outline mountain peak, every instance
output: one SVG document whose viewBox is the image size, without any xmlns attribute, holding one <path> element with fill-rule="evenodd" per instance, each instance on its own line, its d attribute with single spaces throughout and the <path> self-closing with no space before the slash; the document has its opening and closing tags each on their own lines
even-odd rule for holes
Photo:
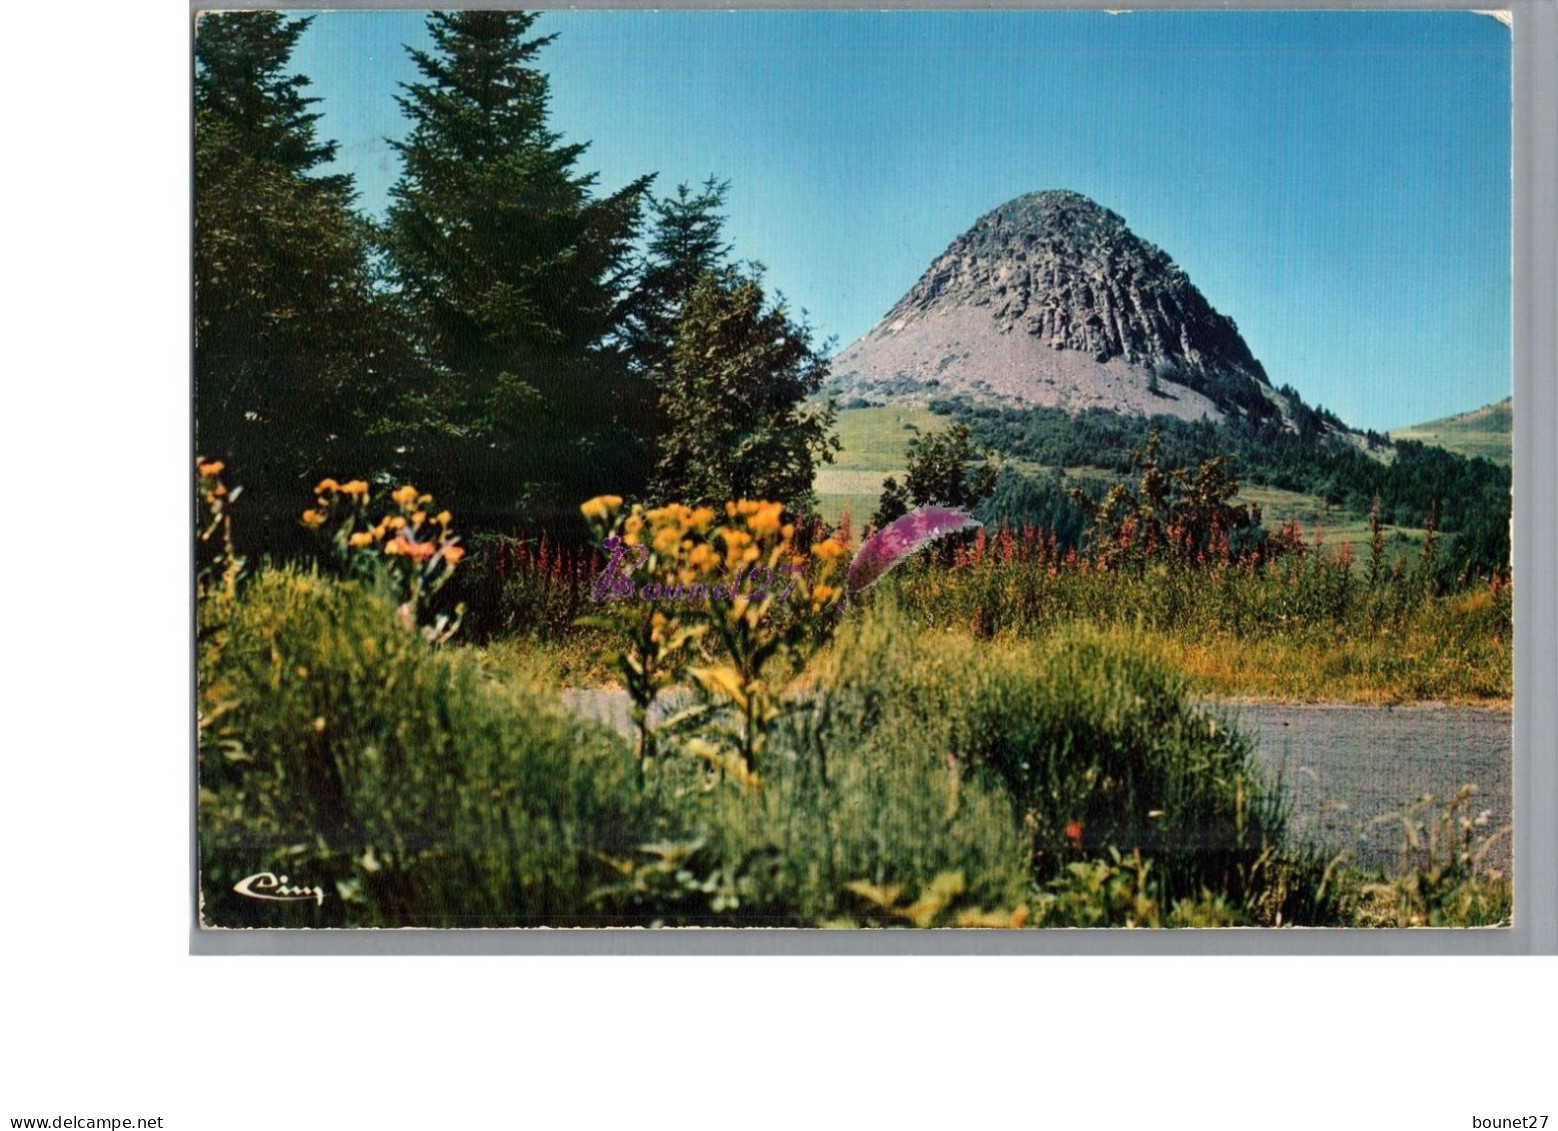
<svg viewBox="0 0 1558 1131">
<path fill-rule="evenodd" d="M 1058 405 L 1065 408 L 1109 407 L 1125 412 L 1222 419 L 1233 414 L 1266 418 L 1284 414 L 1284 405 L 1231 320 L 1214 309 L 1166 253 L 1136 236 L 1119 215 L 1074 190 L 1046 190 L 1021 195 L 984 214 L 943 252 L 875 329 L 840 355 L 834 367 L 846 388 L 869 398 L 873 389 L 895 396 L 963 394 L 977 400 Z"/>
</svg>

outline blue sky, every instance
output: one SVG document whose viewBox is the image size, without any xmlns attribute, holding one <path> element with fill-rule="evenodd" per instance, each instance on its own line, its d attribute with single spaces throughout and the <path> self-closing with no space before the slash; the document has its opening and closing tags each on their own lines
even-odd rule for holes
<svg viewBox="0 0 1558 1131">
<path fill-rule="evenodd" d="M 653 172 L 658 192 L 714 174 L 731 181 L 728 230 L 739 255 L 764 262 L 770 282 L 841 347 L 869 329 L 946 246 L 981 214 L 1026 191 L 1066 187 L 1094 198 L 1175 259 L 1218 310 L 1232 317 L 1276 384 L 1289 383 L 1359 427 L 1391 428 L 1472 408 L 1510 393 L 1510 32 L 1491 18 L 1468 13 L 664 12 L 585 11 L 545 13 L 535 29 L 560 36 L 539 58 L 552 80 L 552 125 L 570 141 L 590 142 L 582 168 L 597 171 L 606 190 Z M 322 101 L 322 133 L 341 142 L 338 166 L 355 174 L 363 208 L 382 212 L 398 163 L 386 140 L 406 129 L 392 95 L 415 75 L 403 46 L 428 43 L 420 13 L 338 12 L 318 15 L 293 60 Z"/>
</svg>

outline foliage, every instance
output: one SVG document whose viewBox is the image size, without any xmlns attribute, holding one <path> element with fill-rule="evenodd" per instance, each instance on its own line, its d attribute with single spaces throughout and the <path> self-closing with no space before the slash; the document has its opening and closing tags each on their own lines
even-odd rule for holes
<svg viewBox="0 0 1558 1131">
<path fill-rule="evenodd" d="M 899 716 L 919 728 L 920 740 L 945 753 L 965 779 L 999 784 L 1026 836 L 1031 873 L 1041 885 L 1064 875 L 1069 864 L 1104 859 L 1112 848 L 1153 860 L 1150 892 L 1165 908 L 1212 890 L 1245 910 L 1257 906 L 1275 856 L 1285 848 L 1285 816 L 1279 791 L 1256 774 L 1249 743 L 1214 715 L 1191 705 L 1183 681 L 1127 634 L 1102 634 L 1078 626 L 1030 645 L 996 647 L 956 635 L 925 632 L 890 601 L 855 629 L 845 631 L 820 682 L 839 689 L 867 730 Z"/>
<path fill-rule="evenodd" d="M 202 641 L 199 669 L 199 822 L 204 920 L 226 926 L 452 926 L 604 924 L 623 920 L 588 897 L 611 876 L 599 855 L 616 856 L 658 835 L 633 780 L 631 760 L 617 735 L 570 718 L 535 693 L 492 683 L 463 650 L 437 650 L 396 624 L 397 597 L 362 580 L 337 580 L 289 567 L 261 572 L 240 597 L 228 618 Z M 233 895 L 235 881 L 265 869 L 326 888 L 322 904 L 267 904 Z"/>
<path fill-rule="evenodd" d="M 971 429 L 966 424 L 956 423 L 939 432 L 913 438 L 908 443 L 906 481 L 901 485 L 891 475 L 885 480 L 879 507 L 870 522 L 878 530 L 915 507 L 935 505 L 973 511 L 991 495 L 996 485 L 997 469 L 973 444 Z"/>
<path fill-rule="evenodd" d="M 728 267 L 731 248 L 724 238 L 722 213 L 730 185 L 710 176 L 696 192 L 686 183 L 679 184 L 674 195 L 648 198 L 653 221 L 641 266 L 624 314 L 623 337 L 636 364 L 646 373 L 658 373 L 667 365 L 685 303 L 704 274 L 718 273 Z"/>
<path fill-rule="evenodd" d="M 581 509 L 610 556 L 591 593 L 606 609 L 583 623 L 612 630 L 622 643 L 617 660 L 632 702 L 641 760 L 654 757 L 658 741 L 648 719 L 656 696 L 679 677 L 692 677 L 705 694 L 704 706 L 679 713 L 660 727 L 666 731 L 725 707 L 736 713 L 737 725 L 726 733 L 716 727 L 686 744 L 687 751 L 746 780 L 753 780 L 772 725 L 782 712 L 769 668 L 786 659 L 795 671 L 826 638 L 842 588 L 828 583 L 844 550 L 838 542 L 820 541 L 803 554 L 795 544 L 796 526 L 784 522 L 780 503 L 746 501 L 725 503 L 723 523 L 716 509 L 673 504 L 647 511 L 639 504 L 624 513 L 620 496 L 589 500 Z M 699 641 L 706 643 L 706 663 L 697 666 Z"/>
<path fill-rule="evenodd" d="M 731 499 L 767 499 L 781 502 L 794 516 L 808 513 L 814 505 L 812 486 L 818 464 L 830 462 L 838 444 L 830 432 L 836 415 L 831 401 L 814 401 L 827 376 L 828 361 L 812 342 L 809 326 L 791 319 L 782 303 L 768 303 L 758 273 L 730 268 L 704 274 L 684 302 L 669 357 L 656 378 L 663 432 L 652 487 L 654 498 L 708 505 Z"/>
<path fill-rule="evenodd" d="M 195 45 L 194 225 L 195 417 L 197 447 L 207 458 L 243 468 L 251 515 L 244 537 L 252 544 L 283 543 L 288 526 L 279 520 L 299 492 L 331 464 L 378 469 L 387 448 L 379 431 L 404 378 L 405 353 L 377 293 L 368 250 L 371 232 L 351 211 L 352 181 L 345 175 L 322 175 L 319 169 L 335 155 L 335 143 L 318 140 L 313 99 L 303 95 L 309 80 L 288 70 L 291 54 L 310 19 L 286 19 L 278 12 L 208 12 L 199 17 Z"/>
<path fill-rule="evenodd" d="M 771 925 L 776 926 L 1183 926 L 1493 922 L 1508 914 L 1508 883 L 1479 872 L 1485 842 L 1464 840 L 1467 822 L 1455 816 L 1436 841 L 1415 824 L 1419 852 L 1396 878 L 1372 879 L 1324 864 L 1285 835 L 1280 788 L 1250 775 L 1245 741 L 1190 704 L 1152 653 L 1130 634 L 1074 631 L 1021 647 L 922 630 L 888 600 L 844 622 L 838 642 L 811 667 L 804 706 L 774 719 L 760 782 L 695 758 L 660 758 L 647 768 L 614 733 L 558 712 L 554 691 L 534 675 L 499 675 L 465 647 L 437 649 L 395 625 L 396 596 L 371 581 L 331 578 L 289 567 L 264 570 L 230 602 L 201 598 L 199 796 L 203 920 L 225 926 Z M 271 905 L 234 896 L 232 884 L 263 869 L 326 889 L 323 900 Z"/>
<path fill-rule="evenodd" d="M 1159 553 L 1183 556 L 1186 561 L 1203 560 L 1207 551 L 1220 552 L 1234 530 L 1260 527 L 1260 513 L 1258 507 L 1230 503 L 1240 486 L 1227 475 L 1222 456 L 1206 460 L 1194 474 L 1179 468 L 1164 470 L 1156 456 L 1161 433 L 1153 430 L 1142 448 L 1131 451 L 1132 468 L 1139 473 L 1138 489 L 1134 494 L 1126 484 L 1114 484 L 1100 504 L 1080 489 L 1072 492 L 1073 501 L 1092 519 L 1092 538 L 1095 560 L 1100 569 L 1116 568 L 1127 563 L 1139 564 Z"/>
<path fill-rule="evenodd" d="M 421 624 L 427 601 L 447 583 L 465 553 L 452 529 L 452 515 L 446 510 L 435 512 L 434 497 L 407 484 L 390 491 L 375 506 L 373 489 L 364 479 L 340 483 L 328 477 L 315 486 L 316 504 L 302 513 L 301 523 L 327 540 L 333 558 L 347 576 L 386 577 L 399 601 L 398 618 L 409 628 Z M 443 642 L 458 629 L 462 609 L 452 615 L 440 615 L 420 630 L 430 641 Z"/>
<path fill-rule="evenodd" d="M 1361 887 L 1359 918 L 1364 925 L 1408 927 L 1477 926 L 1508 925 L 1512 914 L 1512 890 L 1508 878 L 1487 868 L 1486 859 L 1492 846 L 1512 832 L 1508 827 L 1488 832 L 1489 810 L 1472 815 L 1470 803 L 1476 789 L 1468 784 L 1446 801 L 1425 794 L 1397 814 L 1375 823 L 1400 823 L 1402 834 L 1401 858 L 1395 874 Z"/>
<path fill-rule="evenodd" d="M 209 595 L 230 603 L 236 597 L 238 581 L 244 566 L 244 560 L 236 551 L 232 532 L 231 507 L 243 489 L 229 491 L 222 478 L 226 465 L 221 461 L 207 461 L 196 458 L 196 591 L 198 595 Z"/>
<path fill-rule="evenodd" d="M 1422 527 L 1434 516 L 1441 531 L 1454 537 L 1444 556 L 1442 569 L 1446 579 L 1485 578 L 1509 568 L 1510 469 L 1410 441 L 1367 452 L 1329 430 L 1336 426 L 1321 414 L 1313 428 L 1286 429 L 1275 422 L 1256 423 L 1242 419 L 1188 422 L 1169 417 L 1137 418 L 1095 409 L 1073 414 L 1050 408 L 1011 409 L 938 401 L 931 406 L 971 426 L 976 443 L 1010 456 L 1052 467 L 1097 467 L 1127 476 L 1135 471 L 1132 453 L 1142 448 L 1152 432 L 1158 432 L 1157 459 L 1165 467 L 1191 468 L 1224 456 L 1229 474 L 1244 482 L 1311 494 L 1362 516 L 1378 501 L 1385 524 Z"/>
<path fill-rule="evenodd" d="M 1041 638 L 1075 623 L 1126 630 L 1158 641 L 1175 667 L 1189 675 L 1199 692 L 1395 702 L 1425 698 L 1467 700 L 1508 698 L 1512 687 L 1512 600 L 1508 578 L 1500 574 L 1475 590 L 1442 596 L 1432 583 L 1437 548 L 1427 543 L 1415 563 L 1383 561 L 1358 569 L 1348 545 L 1332 551 L 1289 530 L 1288 551 L 1271 560 L 1254 548 L 1236 556 L 1229 547 L 1207 554 L 1202 564 L 1164 552 L 1132 569 L 1101 569 L 1089 554 L 1064 550 L 1046 531 L 1000 529 L 957 552 L 949 564 L 911 560 L 884 585 L 919 623 L 960 629 L 982 637 Z"/>
<path fill-rule="evenodd" d="M 976 783 L 959 784 L 934 750 L 915 743 L 909 730 L 860 743 L 853 731 L 819 732 L 810 714 L 785 716 L 761 788 L 748 787 L 692 758 L 662 759 L 644 775 L 616 734 L 561 714 L 543 690 L 518 680 L 492 680 L 464 648 L 436 650 L 395 625 L 395 597 L 369 584 L 286 568 L 263 571 L 202 646 L 200 661 L 200 848 L 203 920 L 221 926 L 815 925 L 873 918 L 849 885 L 902 883 L 925 893 L 947 872 L 965 877 L 937 922 L 1001 914 L 1010 925 L 1024 888 L 1021 843 L 1004 800 Z M 324 900 L 275 905 L 234 895 L 233 883 L 262 869 L 325 888 Z"/>
<path fill-rule="evenodd" d="M 1059 467 L 1039 476 L 1025 475 L 1010 467 L 1002 467 L 998 475 L 990 497 L 973 509 L 974 516 L 989 528 L 1038 529 L 1052 537 L 1061 552 L 1081 548 L 1088 517 L 1067 487 L 1065 473 Z"/>
<path fill-rule="evenodd" d="M 574 172 L 585 146 L 564 143 L 548 125 L 549 78 L 534 64 L 551 37 L 528 38 L 536 13 L 461 10 L 427 16 L 434 49 L 410 52 L 420 76 L 398 100 L 411 125 L 408 137 L 394 144 L 403 161 L 402 177 L 393 187 L 386 238 L 390 261 L 419 345 L 435 369 L 419 396 L 419 424 L 405 439 L 407 468 L 489 527 L 524 512 L 552 526 L 572 516 L 571 498 L 609 483 L 642 484 L 646 461 L 634 424 L 648 408 L 648 388 L 633 378 L 619 349 L 612 347 L 647 177 L 604 197 L 591 194 L 597 177 Z"/>
</svg>

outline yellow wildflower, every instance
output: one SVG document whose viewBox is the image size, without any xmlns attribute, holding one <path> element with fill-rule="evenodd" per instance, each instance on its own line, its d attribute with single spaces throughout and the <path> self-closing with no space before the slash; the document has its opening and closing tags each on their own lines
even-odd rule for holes
<svg viewBox="0 0 1558 1131">
<path fill-rule="evenodd" d="M 325 520 L 325 516 L 317 510 L 309 509 L 303 512 L 301 518 L 302 523 L 311 529 L 315 529 L 322 525 Z"/>
<path fill-rule="evenodd" d="M 339 490 L 339 484 L 332 478 L 325 478 L 318 483 L 315 488 L 316 494 L 334 493 Z"/>
<path fill-rule="evenodd" d="M 782 503 L 763 503 L 757 504 L 747 523 L 748 529 L 758 536 L 777 533 L 781 528 Z"/>
<path fill-rule="evenodd" d="M 815 543 L 810 550 L 811 556 L 825 563 L 832 563 L 846 553 L 846 548 L 840 543 L 831 539 Z"/>
<path fill-rule="evenodd" d="M 450 524 L 452 520 L 452 514 L 447 510 L 442 510 L 434 519 L 435 523 L 442 526 L 446 526 Z"/>
<path fill-rule="evenodd" d="M 356 548 L 364 547 L 372 544 L 374 540 L 374 535 L 370 532 L 359 532 L 351 535 L 348 540 L 350 546 Z"/>
<path fill-rule="evenodd" d="M 653 537 L 652 547 L 657 553 L 668 554 L 677 549 L 681 541 L 681 531 L 675 527 L 665 527 L 657 532 Z"/>
<path fill-rule="evenodd" d="M 404 517 L 400 516 L 390 516 L 385 519 L 383 524 L 389 529 L 397 531 L 403 529 L 406 525 L 406 521 Z"/>
<path fill-rule="evenodd" d="M 353 480 L 341 485 L 339 489 L 341 493 L 351 496 L 361 496 L 365 498 L 368 494 L 369 486 L 366 481 L 360 480 Z"/>
<path fill-rule="evenodd" d="M 219 474 L 225 469 L 225 463 L 222 461 L 210 461 L 208 462 L 197 462 L 197 472 L 202 476 L 214 476 Z"/>
<path fill-rule="evenodd" d="M 621 506 L 623 500 L 620 496 L 610 495 L 603 495 L 591 499 L 581 505 L 580 509 L 585 518 L 590 521 L 600 523 L 606 523 L 611 515 Z"/>
<path fill-rule="evenodd" d="M 414 486 L 405 485 L 393 492 L 391 497 L 396 504 L 404 508 L 414 505 L 417 499 L 418 492 Z"/>
</svg>

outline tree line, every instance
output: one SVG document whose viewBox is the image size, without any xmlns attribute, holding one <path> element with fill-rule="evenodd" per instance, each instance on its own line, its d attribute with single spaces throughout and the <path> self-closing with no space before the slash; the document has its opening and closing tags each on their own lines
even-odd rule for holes
<svg viewBox="0 0 1558 1131">
<path fill-rule="evenodd" d="M 1230 471 L 1240 482 L 1314 495 L 1329 504 L 1362 516 L 1378 505 L 1380 520 L 1389 526 L 1426 527 L 1430 525 L 1455 536 L 1451 557 L 1458 571 L 1484 575 L 1508 568 L 1511 476 L 1508 468 L 1412 441 L 1397 441 L 1383 459 L 1336 435 L 1317 431 L 1316 420 L 1335 420 L 1321 409 L 1298 414 L 1296 431 L 1274 421 L 1251 422 L 1244 419 L 1186 421 L 1166 416 L 1132 417 L 1094 408 L 1075 414 L 1047 407 L 1004 408 L 938 400 L 930 408 L 968 426 L 973 445 L 1051 467 L 1095 467 L 1123 475 L 1135 473 L 1135 455 L 1155 433 L 1157 458 L 1166 466 L 1189 468 L 1217 457 L 1227 457 Z M 1015 502 L 1023 491 L 1010 483 L 1005 492 Z"/>
<path fill-rule="evenodd" d="M 825 353 L 808 325 L 767 292 L 760 266 L 738 260 L 722 232 L 729 184 L 716 178 L 657 196 L 650 173 L 609 194 L 580 166 L 588 145 L 567 140 L 549 124 L 549 81 L 538 60 L 554 36 L 535 34 L 536 13 L 468 11 L 428 15 L 429 49 L 408 49 L 418 74 L 396 97 L 409 128 L 393 145 L 403 164 L 383 220 L 360 213 L 351 175 L 325 172 L 338 147 L 319 135 L 317 102 L 290 60 L 310 21 L 273 12 L 211 12 L 198 20 L 195 52 L 195 423 L 198 454 L 228 462 L 252 518 L 239 529 L 276 549 L 296 535 L 295 513 L 320 478 L 345 475 L 380 482 L 416 482 L 453 506 L 467 529 L 579 531 L 577 504 L 598 493 L 686 503 L 762 497 L 808 512 L 815 465 L 832 457 L 832 404 L 815 399 L 826 376 Z"/>
</svg>

